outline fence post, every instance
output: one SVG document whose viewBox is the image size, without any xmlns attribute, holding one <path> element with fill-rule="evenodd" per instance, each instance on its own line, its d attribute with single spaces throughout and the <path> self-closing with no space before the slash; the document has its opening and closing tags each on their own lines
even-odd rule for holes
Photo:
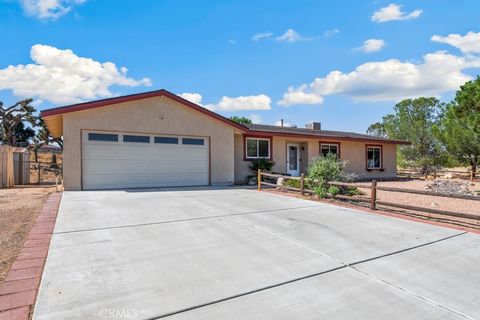
<svg viewBox="0 0 480 320">
<path fill-rule="evenodd" d="M 376 206 L 377 192 L 377 182 L 376 180 L 372 180 L 371 187 L 371 201 L 370 206 L 371 210 L 376 210 Z"/>
<path fill-rule="evenodd" d="M 304 173 L 302 173 L 300 179 L 300 192 L 303 197 L 304 194 L 304 181 L 305 177 Z"/>
<path fill-rule="evenodd" d="M 258 191 L 261 191 L 261 171 L 259 168 L 257 172 L 257 177 Z"/>
</svg>

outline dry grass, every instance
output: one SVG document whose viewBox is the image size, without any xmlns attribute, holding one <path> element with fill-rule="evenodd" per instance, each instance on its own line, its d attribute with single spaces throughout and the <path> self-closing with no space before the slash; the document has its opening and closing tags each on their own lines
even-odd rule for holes
<svg viewBox="0 0 480 320">
<path fill-rule="evenodd" d="M 48 194 L 55 191 L 55 187 L 48 187 L 33 186 L 29 187 L 0 189 L 0 284 L 3 282 L 12 264 L 18 255 L 29 231 L 32 227 L 42 207 L 48 196 Z"/>
</svg>

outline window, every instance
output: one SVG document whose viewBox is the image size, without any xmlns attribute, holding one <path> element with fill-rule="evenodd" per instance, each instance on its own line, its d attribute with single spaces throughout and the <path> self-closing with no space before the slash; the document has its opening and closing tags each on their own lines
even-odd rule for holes
<svg viewBox="0 0 480 320">
<path fill-rule="evenodd" d="M 172 137 L 154 137 L 154 142 L 160 144 L 178 144 L 178 138 Z"/>
<path fill-rule="evenodd" d="M 123 141 L 126 142 L 144 143 L 150 143 L 150 137 L 148 136 L 127 135 L 126 135 L 123 136 Z"/>
<path fill-rule="evenodd" d="M 110 134 L 92 133 L 88 133 L 88 140 L 93 141 L 107 141 L 118 142 L 118 135 L 114 134 Z"/>
<path fill-rule="evenodd" d="M 335 155 L 338 159 L 339 155 L 339 144 L 335 144 L 321 143 L 320 146 L 320 151 L 321 155 L 326 156 L 330 153 Z"/>
<path fill-rule="evenodd" d="M 185 138 L 184 138 L 183 137 L 182 142 L 185 145 L 204 145 L 204 139 Z"/>
<path fill-rule="evenodd" d="M 382 148 L 379 146 L 367 146 L 367 169 L 381 169 L 382 167 L 382 162 L 381 164 L 382 158 L 382 154 L 381 156 Z"/>
<path fill-rule="evenodd" d="M 246 138 L 246 158 L 250 159 L 261 158 L 270 158 L 270 139 L 248 138 Z"/>
</svg>

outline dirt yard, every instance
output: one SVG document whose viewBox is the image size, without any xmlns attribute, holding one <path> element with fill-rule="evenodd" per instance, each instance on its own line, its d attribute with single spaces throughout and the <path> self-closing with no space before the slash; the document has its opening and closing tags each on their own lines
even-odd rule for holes
<svg viewBox="0 0 480 320">
<path fill-rule="evenodd" d="M 0 284 L 3 282 L 12 264 L 18 255 L 21 248 L 29 231 L 35 222 L 44 202 L 46 201 L 48 194 L 55 191 L 55 187 L 42 187 L 32 186 L 30 187 L 0 189 Z"/>
<path fill-rule="evenodd" d="M 414 194 L 383 191 L 377 191 L 377 200 L 382 201 L 414 206 L 454 212 L 480 215 L 480 201 L 466 200 Z M 408 189 L 423 190 L 427 190 L 426 186 L 433 183 L 433 180 L 406 180 L 404 181 L 388 181 L 378 182 L 378 186 L 384 186 Z M 459 218 L 448 217 L 447 220 L 452 220 L 462 223 L 472 223 L 480 227 L 480 222 Z M 414 211 L 413 213 L 417 213 L 423 216 L 427 216 L 434 219 L 443 220 L 445 216 Z M 474 192 L 480 190 L 480 182 L 469 183 L 468 189 Z M 359 189 L 366 194 L 361 197 L 370 197 L 370 189 Z M 467 182 L 467 180 L 453 179 L 449 179 L 449 181 L 456 181 Z M 401 209 L 389 208 L 389 210 L 399 210 L 412 213 L 413 212 Z M 361 184 L 370 184 L 368 183 L 358 183 Z"/>
</svg>

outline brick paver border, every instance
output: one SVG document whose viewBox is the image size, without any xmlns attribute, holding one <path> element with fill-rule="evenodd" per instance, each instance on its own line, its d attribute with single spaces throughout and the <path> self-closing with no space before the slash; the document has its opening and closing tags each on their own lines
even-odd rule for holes
<svg viewBox="0 0 480 320">
<path fill-rule="evenodd" d="M 50 194 L 39 215 L 36 222 L 30 231 L 17 259 L 13 264 L 2 285 L 0 285 L 0 320 L 28 320 L 31 312 L 33 309 L 45 263 L 57 215 L 62 193 L 53 193 Z"/>
</svg>

